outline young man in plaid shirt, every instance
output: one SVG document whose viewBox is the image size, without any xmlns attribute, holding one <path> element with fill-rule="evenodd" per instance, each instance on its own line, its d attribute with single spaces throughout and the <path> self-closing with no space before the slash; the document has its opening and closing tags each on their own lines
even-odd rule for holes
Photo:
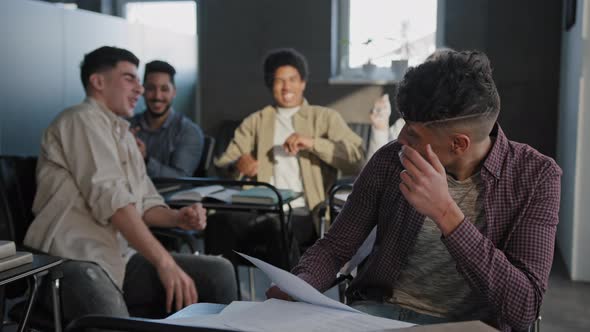
<svg viewBox="0 0 590 332">
<path fill-rule="evenodd" d="M 352 306 L 369 313 L 420 324 L 478 319 L 507 331 L 526 329 L 537 318 L 552 263 L 560 196 L 561 171 L 554 160 L 526 145 L 508 140 L 497 122 L 500 108 L 500 99 L 492 78 L 490 62 L 482 52 L 449 52 L 409 70 L 398 88 L 397 105 L 406 123 L 398 139 L 378 150 L 357 179 L 347 202 L 329 232 L 304 254 L 294 273 L 322 292 L 330 287 L 338 271 L 353 255 L 374 227 L 378 230 L 374 246 L 346 293 Z M 275 286 L 267 291 L 268 297 L 287 298 L 286 294 Z"/>
</svg>

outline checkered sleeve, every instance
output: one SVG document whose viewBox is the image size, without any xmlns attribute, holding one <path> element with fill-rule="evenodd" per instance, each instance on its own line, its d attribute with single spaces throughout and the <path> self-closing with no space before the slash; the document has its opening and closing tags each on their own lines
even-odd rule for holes
<svg viewBox="0 0 590 332">
<path fill-rule="evenodd" d="M 354 183 L 352 192 L 349 196 L 342 210 L 332 225 L 325 237 L 317 241 L 312 247 L 308 249 L 292 272 L 320 291 L 325 291 L 332 285 L 340 268 L 351 258 L 376 224 L 380 198 L 383 190 L 384 184 L 392 170 L 390 161 L 393 152 L 381 148 L 363 169 L 361 173 Z"/>
<path fill-rule="evenodd" d="M 528 203 L 517 216 L 514 230 L 508 237 L 503 250 L 499 249 L 470 222 L 466 220 L 447 237 L 442 240 L 457 263 L 457 267 L 471 287 L 487 298 L 489 303 L 494 307 L 501 322 L 517 330 L 524 330 L 537 318 L 538 312 L 547 283 L 552 262 L 560 198 L 560 181 L 561 171 L 555 163 L 551 161 L 538 176 L 539 180 Z M 493 213 L 499 214 L 503 210 L 508 210 L 508 207 L 498 206 Z"/>
</svg>

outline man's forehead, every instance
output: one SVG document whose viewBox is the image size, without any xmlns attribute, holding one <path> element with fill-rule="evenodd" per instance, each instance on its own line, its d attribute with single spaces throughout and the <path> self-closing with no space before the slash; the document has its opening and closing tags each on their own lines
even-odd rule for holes
<svg viewBox="0 0 590 332">
<path fill-rule="evenodd" d="M 168 84 L 172 84 L 172 80 L 171 79 L 170 74 L 169 74 L 165 72 L 149 72 L 145 77 L 146 84 L 149 81 L 154 81 L 163 78 L 165 78 L 165 82 L 158 82 L 161 83 Z"/>
<path fill-rule="evenodd" d="M 299 71 L 294 67 L 290 65 L 283 65 L 285 66 L 281 66 L 276 69 L 274 74 L 275 78 L 280 77 L 285 77 L 300 76 Z"/>
</svg>

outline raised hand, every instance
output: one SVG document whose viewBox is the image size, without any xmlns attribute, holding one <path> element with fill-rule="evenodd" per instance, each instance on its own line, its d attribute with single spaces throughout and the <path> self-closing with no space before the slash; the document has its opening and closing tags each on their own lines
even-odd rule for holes
<svg viewBox="0 0 590 332">
<path fill-rule="evenodd" d="M 312 137 L 305 136 L 297 133 L 293 133 L 287 138 L 283 144 L 283 149 L 284 147 L 286 153 L 292 156 L 296 155 L 300 150 L 308 150 L 312 148 L 314 141 Z"/>
<path fill-rule="evenodd" d="M 369 118 L 373 127 L 378 130 L 385 130 L 389 128 L 389 120 L 391 113 L 391 107 L 388 94 L 385 94 L 375 101 L 373 109 L 371 110 Z"/>
<path fill-rule="evenodd" d="M 417 211 L 426 216 L 431 218 L 439 227 L 444 235 L 450 234 L 464 219 L 464 215 L 452 198 L 449 192 L 448 187 L 445 169 L 430 145 L 426 146 L 426 159 L 415 150 L 408 146 L 403 146 L 400 158 L 405 170 L 401 172 L 400 177 L 402 181 L 400 184 L 400 190 L 406 199 Z"/>
</svg>

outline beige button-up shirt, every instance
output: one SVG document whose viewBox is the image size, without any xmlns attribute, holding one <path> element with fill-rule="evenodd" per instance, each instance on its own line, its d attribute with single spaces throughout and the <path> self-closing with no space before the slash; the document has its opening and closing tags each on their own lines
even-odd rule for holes
<svg viewBox="0 0 590 332">
<path fill-rule="evenodd" d="M 121 118 L 93 99 L 87 98 L 84 102 L 63 111 L 51 124 L 43 135 L 37 169 L 37 191 L 33 206 L 36 217 L 26 235 L 25 244 L 61 257 L 78 260 L 95 262 L 103 268 L 118 287 L 122 288 L 129 249 L 126 241 L 109 221 L 117 209 L 134 204 L 140 214 L 155 206 L 165 205 L 148 176 L 142 156 L 130 131 L 128 122 Z"/>
</svg>

